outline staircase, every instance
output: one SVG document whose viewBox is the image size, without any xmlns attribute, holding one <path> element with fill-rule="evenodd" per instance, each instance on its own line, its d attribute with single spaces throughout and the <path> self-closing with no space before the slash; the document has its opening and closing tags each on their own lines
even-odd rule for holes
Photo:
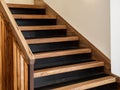
<svg viewBox="0 0 120 90">
<path fill-rule="evenodd" d="M 105 62 L 92 59 L 92 52 L 91 48 L 83 47 L 80 46 L 80 40 L 78 36 L 74 35 L 68 35 L 67 33 L 67 29 L 66 25 L 58 25 L 56 16 L 52 15 L 47 15 L 46 12 L 46 8 L 44 7 L 32 5 L 7 4 L 16 21 L 28 44 L 35 57 L 34 72 L 34 90 L 87 90 L 117 90 L 116 83 L 116 78 L 105 73 L 104 68 L 104 63 Z"/>
</svg>

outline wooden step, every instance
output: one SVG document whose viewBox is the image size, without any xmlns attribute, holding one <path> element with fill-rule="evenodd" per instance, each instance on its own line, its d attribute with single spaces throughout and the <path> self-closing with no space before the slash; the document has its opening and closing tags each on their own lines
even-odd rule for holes
<svg viewBox="0 0 120 90">
<path fill-rule="evenodd" d="M 44 69 L 40 70 L 36 70 L 34 73 L 34 78 L 42 77 L 52 75 L 63 73 L 75 71 L 80 70 L 92 68 L 97 67 L 104 66 L 104 62 L 98 61 L 91 61 L 93 62 L 89 62 L 80 64 L 76 64 L 64 66 L 60 66 L 52 68 Z"/>
<path fill-rule="evenodd" d="M 34 9 L 45 9 L 45 7 L 36 5 L 32 5 L 24 4 L 7 4 L 9 8 L 21 8 Z"/>
<path fill-rule="evenodd" d="M 100 86 L 106 85 L 109 84 L 116 82 L 116 78 L 111 76 L 107 76 L 105 77 L 96 79 L 87 81 L 80 83 L 66 86 L 60 88 L 52 89 L 53 90 L 84 90 L 94 88 Z"/>
<path fill-rule="evenodd" d="M 36 44 L 49 43 L 61 42 L 70 41 L 75 41 L 79 40 L 79 37 L 75 36 L 71 36 L 69 37 L 58 37 L 50 38 L 36 39 L 28 39 L 27 42 L 29 44 Z"/>
<path fill-rule="evenodd" d="M 69 55 L 82 54 L 87 53 L 91 53 L 91 49 L 87 48 L 82 48 L 84 49 L 74 49 L 70 50 L 58 51 L 48 52 L 42 53 L 38 53 L 34 54 L 35 58 L 38 59 L 47 58 L 61 56 Z"/>
<path fill-rule="evenodd" d="M 54 25 L 50 26 L 21 26 L 19 27 L 21 31 L 27 31 L 40 30 L 58 30 L 56 29 L 61 30 L 62 30 L 66 29 L 66 25 Z"/>
<path fill-rule="evenodd" d="M 53 15 L 31 15 L 19 14 L 13 14 L 13 17 L 16 19 L 55 19 L 57 18 Z"/>
</svg>

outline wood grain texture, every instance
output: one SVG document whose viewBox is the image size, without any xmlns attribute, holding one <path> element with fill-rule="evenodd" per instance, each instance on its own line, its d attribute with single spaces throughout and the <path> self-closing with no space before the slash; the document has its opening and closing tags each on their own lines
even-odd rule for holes
<svg viewBox="0 0 120 90">
<path fill-rule="evenodd" d="M 58 30 L 56 29 L 61 30 L 67 29 L 66 28 L 66 26 L 64 25 L 53 25 L 51 26 L 19 26 L 20 30 L 23 31 L 27 31 L 40 30 Z"/>
<path fill-rule="evenodd" d="M 116 78 L 111 76 L 109 76 L 101 78 L 88 81 L 76 84 L 65 86 L 60 88 L 52 89 L 55 90 L 84 90 L 89 89 L 100 86 L 112 83 L 116 82 Z"/>
<path fill-rule="evenodd" d="M 6 22 L 5 25 L 6 30 L 5 28 L 6 35 L 4 43 L 5 41 L 5 62 L 3 62 L 7 65 L 5 65 L 5 69 L 4 69 L 6 73 L 6 89 L 12 90 L 14 86 L 13 81 L 14 83 L 13 78 L 13 52 L 12 54 L 13 50 L 13 39 L 11 31 L 9 27 L 9 25 L 8 27 Z"/>
<path fill-rule="evenodd" d="M 13 35 L 14 35 L 19 46 L 22 51 L 27 59 L 26 58 L 27 61 L 25 62 L 30 63 L 34 63 L 34 57 L 29 47 L 22 34 L 15 21 L 13 17 L 6 4 L 3 0 L 0 0 L 0 9 L 4 16 L 6 20 L 12 31 Z"/>
<path fill-rule="evenodd" d="M 66 25 L 67 29 L 67 34 L 71 36 L 72 35 L 77 35 L 80 39 L 80 46 L 83 47 L 88 47 L 92 49 L 92 58 L 100 61 L 104 61 L 105 63 L 105 72 L 109 74 L 111 73 L 111 63 L 109 58 L 108 58 L 97 48 L 89 41 L 81 34 L 74 28 L 64 19 L 55 11 L 47 4 L 42 0 L 34 0 L 35 5 L 40 5 L 45 7 L 46 9 L 46 14 L 51 15 L 55 15 L 57 18 L 57 24 L 61 24 L 59 25 L 63 24 L 61 25 Z"/>
<path fill-rule="evenodd" d="M 19 60 L 17 62 L 17 89 L 20 90 L 22 89 L 21 82 L 21 67 L 20 54 L 18 47 L 17 49 L 17 59 L 15 60 Z"/>
<path fill-rule="evenodd" d="M 85 49 L 75 49 L 71 50 L 57 51 L 50 52 L 40 53 L 34 54 L 36 59 L 48 58 L 53 57 L 62 56 L 69 55 L 80 54 L 87 53 L 91 53 L 91 49 L 87 48 L 83 48 Z"/>
<path fill-rule="evenodd" d="M 34 72 L 34 78 L 42 77 L 52 75 L 63 73 L 75 71 L 80 70 L 92 68 L 97 67 L 104 66 L 104 62 L 96 61 L 92 61 L 94 62 L 90 62 L 78 64 L 69 65 L 56 67 L 52 68 L 37 70 Z"/>
<path fill-rule="evenodd" d="M 21 8 L 34 9 L 44 9 L 46 8 L 38 5 L 34 5 L 22 4 L 7 4 L 9 8 Z"/>
<path fill-rule="evenodd" d="M 70 36 L 72 37 L 59 37 L 51 38 L 37 39 L 28 39 L 27 42 L 29 44 L 36 44 L 49 43 L 61 42 L 70 41 L 75 41 L 79 40 L 79 37 L 75 36 Z"/>
<path fill-rule="evenodd" d="M 1 48 L 4 48 L 2 44 L 3 44 L 2 38 L 4 41 L 4 38 L 3 33 L 5 33 L 1 31 L 4 30 L 2 28 L 3 24 L 2 23 L 2 16 L 0 14 L 0 90 L 2 90 L 3 84 L 3 73 L 2 75 L 3 69 L 2 71 L 3 67 L 3 63 L 2 65 L 3 61 L 3 49 Z"/>
<path fill-rule="evenodd" d="M 13 71 L 13 75 L 14 79 L 13 77 L 14 85 L 14 86 L 13 90 L 17 90 L 18 87 L 17 82 L 18 82 L 17 77 L 17 69 L 18 71 L 17 65 L 17 61 L 18 63 L 17 58 L 17 48 L 15 40 L 14 39 L 13 46 L 13 52 L 14 54 L 13 59 L 14 63 L 13 61 L 13 68 L 14 66 Z"/>
<path fill-rule="evenodd" d="M 18 14 L 13 14 L 13 17 L 16 19 L 55 19 L 57 18 L 53 15 L 26 15 L 22 14 L 24 15 Z"/>
</svg>

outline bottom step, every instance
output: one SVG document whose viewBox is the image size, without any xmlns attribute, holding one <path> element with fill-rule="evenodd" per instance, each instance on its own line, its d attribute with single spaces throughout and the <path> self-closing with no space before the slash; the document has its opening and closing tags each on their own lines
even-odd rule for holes
<svg viewBox="0 0 120 90">
<path fill-rule="evenodd" d="M 110 84 L 116 82 L 116 78 L 111 76 L 107 76 L 105 77 L 104 77 L 92 80 L 80 83 L 75 84 L 62 87 L 54 89 L 52 90 L 81 90 L 90 89 L 96 87 L 98 87 L 104 85 Z M 107 88 L 106 87 L 106 89 L 107 89 Z"/>
<path fill-rule="evenodd" d="M 60 84 L 58 84 L 54 85 L 41 88 L 37 88 L 33 90 L 87 90 L 85 89 L 90 90 L 117 90 L 116 84 L 115 81 L 116 83 L 116 78 L 111 76 L 109 76 L 105 74 L 101 74 L 99 75 L 94 76 L 84 79 L 82 79 L 73 81 Z"/>
</svg>

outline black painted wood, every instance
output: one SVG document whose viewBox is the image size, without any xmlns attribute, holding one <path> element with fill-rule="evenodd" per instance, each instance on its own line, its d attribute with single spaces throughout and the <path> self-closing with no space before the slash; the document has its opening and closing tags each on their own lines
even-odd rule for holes
<svg viewBox="0 0 120 90">
<path fill-rule="evenodd" d="M 56 25 L 56 19 L 16 19 L 16 21 L 19 27 L 20 26 L 37 26 L 40 25 L 38 26 L 47 25 Z"/>
<path fill-rule="evenodd" d="M 65 37 L 66 35 L 66 30 L 34 30 L 32 31 L 22 31 L 23 34 L 26 39 L 30 39 L 41 38 L 45 38 L 58 37 Z"/>
<path fill-rule="evenodd" d="M 70 81 L 72 81 L 80 79 L 84 79 L 88 77 L 90 77 L 96 75 L 97 75 L 104 72 L 104 68 L 102 67 L 98 67 L 96 68 L 87 69 L 83 70 L 77 71 L 66 73 L 59 74 L 57 75 L 53 75 L 45 77 L 35 78 L 34 81 L 34 86 L 35 88 L 39 88 L 45 86 L 52 85 L 56 84 L 63 83 Z"/>
<path fill-rule="evenodd" d="M 46 14 L 46 10 L 44 9 L 36 9 L 24 8 L 10 8 L 11 13 L 14 14 L 32 14 L 45 15 Z"/>
<path fill-rule="evenodd" d="M 79 48 L 79 41 L 66 41 L 68 42 L 64 42 L 50 43 L 36 44 L 31 44 L 29 45 L 31 50 L 32 50 L 33 53 L 37 53 L 51 51 L 55 51 L 64 50 L 71 49 L 75 49 Z"/>
<path fill-rule="evenodd" d="M 82 54 L 70 55 L 57 57 L 47 58 L 35 60 L 35 64 L 34 68 L 35 70 L 39 69 L 52 67 L 66 65 L 74 64 L 79 63 L 87 62 L 94 61 L 89 58 L 91 58 L 91 54 L 89 53 L 87 54 Z"/>
</svg>

